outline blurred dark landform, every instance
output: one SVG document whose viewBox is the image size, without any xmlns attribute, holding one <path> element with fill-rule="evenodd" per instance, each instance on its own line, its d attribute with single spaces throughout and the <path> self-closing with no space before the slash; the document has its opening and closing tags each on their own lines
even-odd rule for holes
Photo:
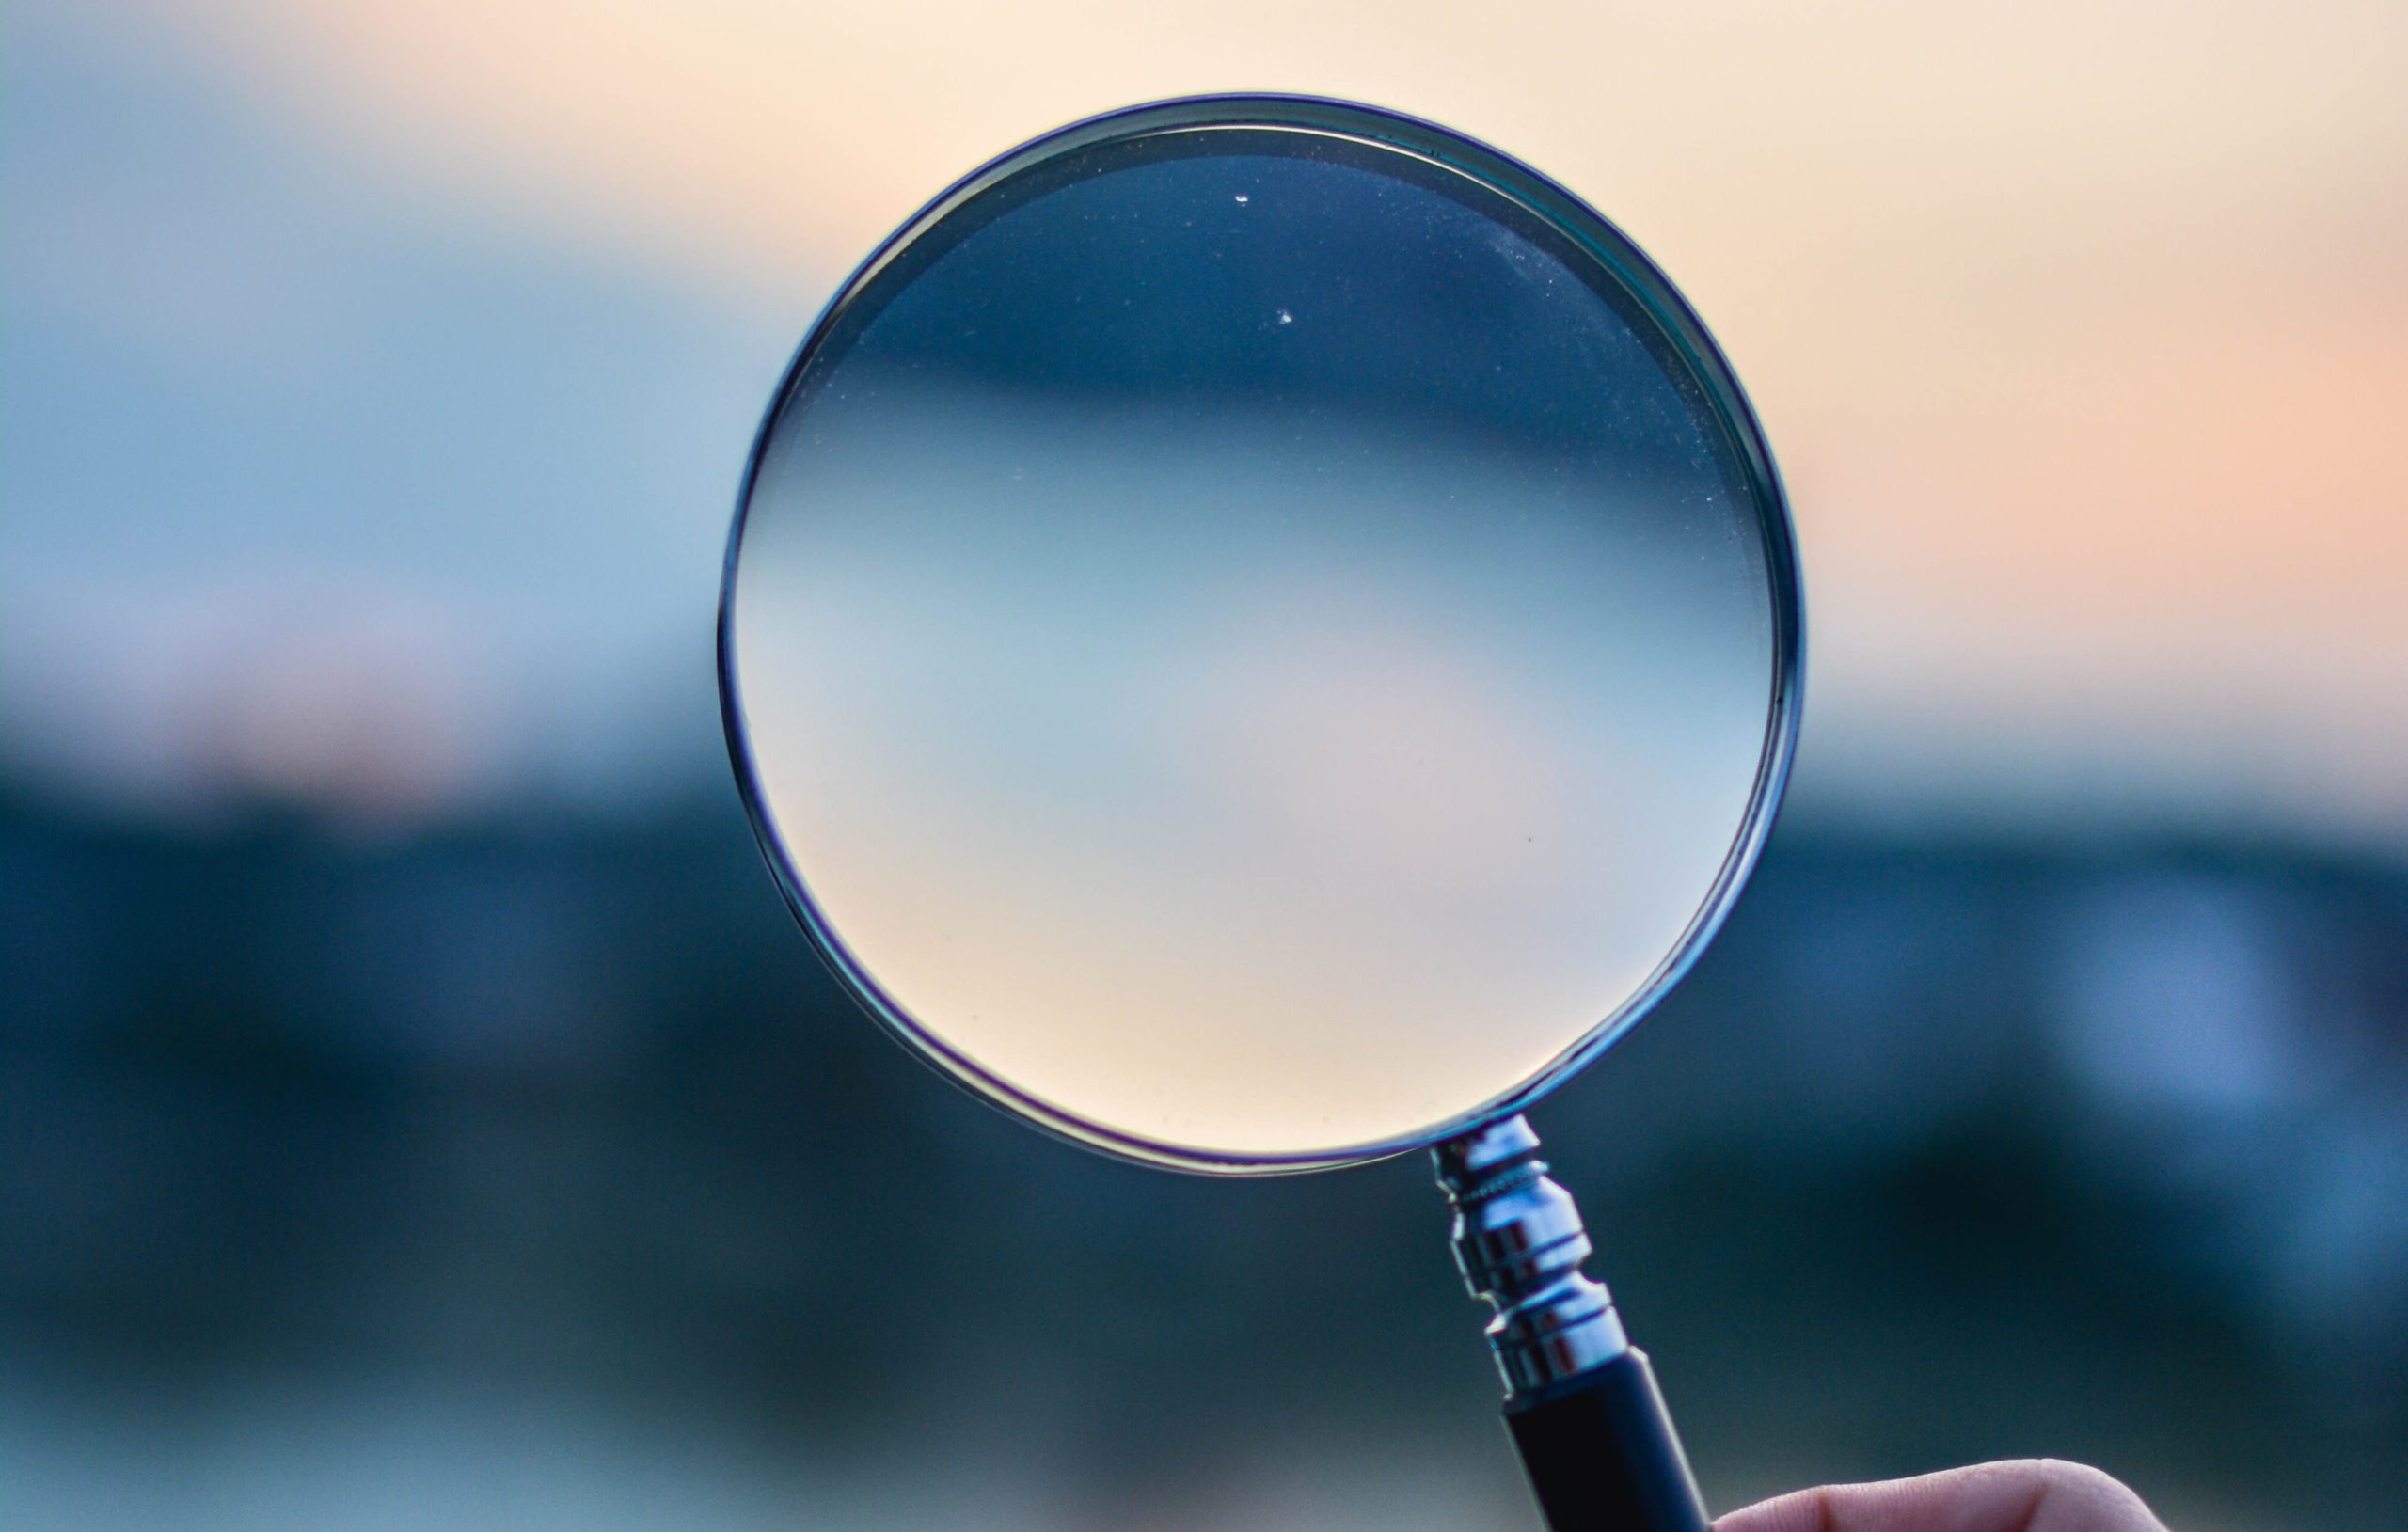
<svg viewBox="0 0 2408 1532">
<path fill-rule="evenodd" d="M 1277 1182 L 1218 1183 L 1109 1163 L 1038 1136 L 939 1082 L 843 1001 L 793 928 L 733 806 L 715 799 L 636 821 L 555 815 L 377 840 L 265 813 L 191 832 L 82 817 L 24 798 L 0 802 L 0 1379 L 14 1396 L 198 1410 L 255 1388 L 467 1389 L 604 1401 L 628 1419 L 685 1422 L 763 1449 L 1038 1462 L 1105 1508 L 1245 1474 L 1265 1439 L 1496 1461 L 1497 1496 L 1511 1495 L 1476 1312 L 1455 1283 L 1422 1159 Z M 2029 1452 L 2089 1458 L 2220 1524 L 2376 1529 L 2408 1494 L 2408 866 L 2273 845 L 2067 836 L 2036 843 L 1850 828 L 1803 814 L 1787 821 L 1726 934 L 1671 1003 L 1533 1117 L 1599 1237 L 1595 1263 L 1658 1366 L 1715 1506 L 1785 1485 Z"/>
</svg>

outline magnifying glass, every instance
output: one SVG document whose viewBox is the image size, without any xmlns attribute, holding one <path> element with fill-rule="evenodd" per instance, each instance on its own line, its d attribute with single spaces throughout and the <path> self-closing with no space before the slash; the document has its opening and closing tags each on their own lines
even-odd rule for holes
<svg viewBox="0 0 2408 1532">
<path fill-rule="evenodd" d="M 1623 1034 L 1681 978 L 1729 910 L 1766 837 L 1796 740 L 1802 636 L 1792 529 L 1767 446 L 1729 365 L 1676 290 L 1624 235 L 1567 191 L 1498 151 L 1434 124 L 1333 100 L 1244 95 L 1161 102 L 1086 120 L 1019 147 L 961 180 L 893 234 L 843 286 L 793 360 L 755 441 L 730 544 L 719 629 L 724 722 L 741 789 L 770 866 L 818 952 L 870 1013 L 940 1071 L 1038 1127 L 1108 1155 L 1229 1177 L 1313 1170 L 1434 1147 L 1467 1282 L 1490 1302 L 1508 1419 L 1550 1526 L 1699 1529 L 1706 1520 L 1646 1363 L 1582 1264 L 1590 1243 L 1519 1113 Z"/>
</svg>

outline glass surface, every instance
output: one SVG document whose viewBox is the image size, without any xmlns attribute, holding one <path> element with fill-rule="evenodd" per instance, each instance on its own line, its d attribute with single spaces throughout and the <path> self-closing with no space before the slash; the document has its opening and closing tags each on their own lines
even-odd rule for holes
<svg viewBox="0 0 2408 1532">
<path fill-rule="evenodd" d="M 1115 137 L 1039 156 L 972 188 L 855 281 L 800 361 L 759 448 L 728 592 L 725 663 L 758 815 L 806 920 L 888 1019 L 985 1088 L 1128 1147 L 1219 1162 L 1327 1160 L 1423 1135 L 1518 1090 L 1626 1009 L 1682 947 L 1750 826 L 1776 723 L 1778 601 L 1765 520 L 1724 419 L 1680 355 L 1601 262 L 1520 202 L 1416 153 L 1328 133 L 1227 126 Z"/>
</svg>

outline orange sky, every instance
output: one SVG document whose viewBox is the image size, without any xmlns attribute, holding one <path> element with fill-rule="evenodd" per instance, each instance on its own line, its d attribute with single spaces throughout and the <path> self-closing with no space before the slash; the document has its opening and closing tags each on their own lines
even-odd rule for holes
<svg viewBox="0 0 2408 1532">
<path fill-rule="evenodd" d="M 2031 756 L 2034 774 L 2087 750 L 2174 762 L 2236 806 L 2279 797 L 2408 834 L 2408 8 L 2392 3 L 2104 6 L 2064 0 L 1989 9 L 1911 4 L 1692 6 L 1221 3 L 1161 5 L 578 0 L 198 0 L 166 11 L 153 39 L 234 79 L 267 111 L 474 213 L 719 289 L 794 329 L 842 272 L 924 197 L 984 157 L 1062 119 L 1138 99 L 1208 88 L 1292 88 L 1371 99 L 1450 122 L 1539 164 L 1620 220 L 1687 289 L 1747 377 L 1793 482 L 1810 580 L 1815 724 L 1845 759 L 1868 759 L 1929 729 L 2013 769 L 2036 735 L 2071 742 Z"/>
</svg>

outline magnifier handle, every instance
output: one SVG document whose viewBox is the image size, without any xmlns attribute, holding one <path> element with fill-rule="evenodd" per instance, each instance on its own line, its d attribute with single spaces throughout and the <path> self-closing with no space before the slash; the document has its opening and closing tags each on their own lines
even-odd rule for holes
<svg viewBox="0 0 2408 1532">
<path fill-rule="evenodd" d="M 1486 1332 L 1507 1390 L 1505 1416 L 1549 1532 L 1707 1532 L 1709 1521 L 1646 1357 L 1629 1344 L 1608 1291 L 1580 1269 L 1592 1249 L 1572 1195 L 1548 1177 L 1536 1134 L 1515 1115 L 1441 1144 L 1434 1150 L 1439 1181 L 1454 1208 L 1454 1256 L 1471 1292 L 1496 1308 Z"/>
<path fill-rule="evenodd" d="M 1549 1532 L 1707 1532 L 1710 1522 L 1644 1352 L 1628 1347 L 1621 1354 L 1569 1380 L 1555 1391 L 1508 1403 L 1504 1416 Z"/>
</svg>

